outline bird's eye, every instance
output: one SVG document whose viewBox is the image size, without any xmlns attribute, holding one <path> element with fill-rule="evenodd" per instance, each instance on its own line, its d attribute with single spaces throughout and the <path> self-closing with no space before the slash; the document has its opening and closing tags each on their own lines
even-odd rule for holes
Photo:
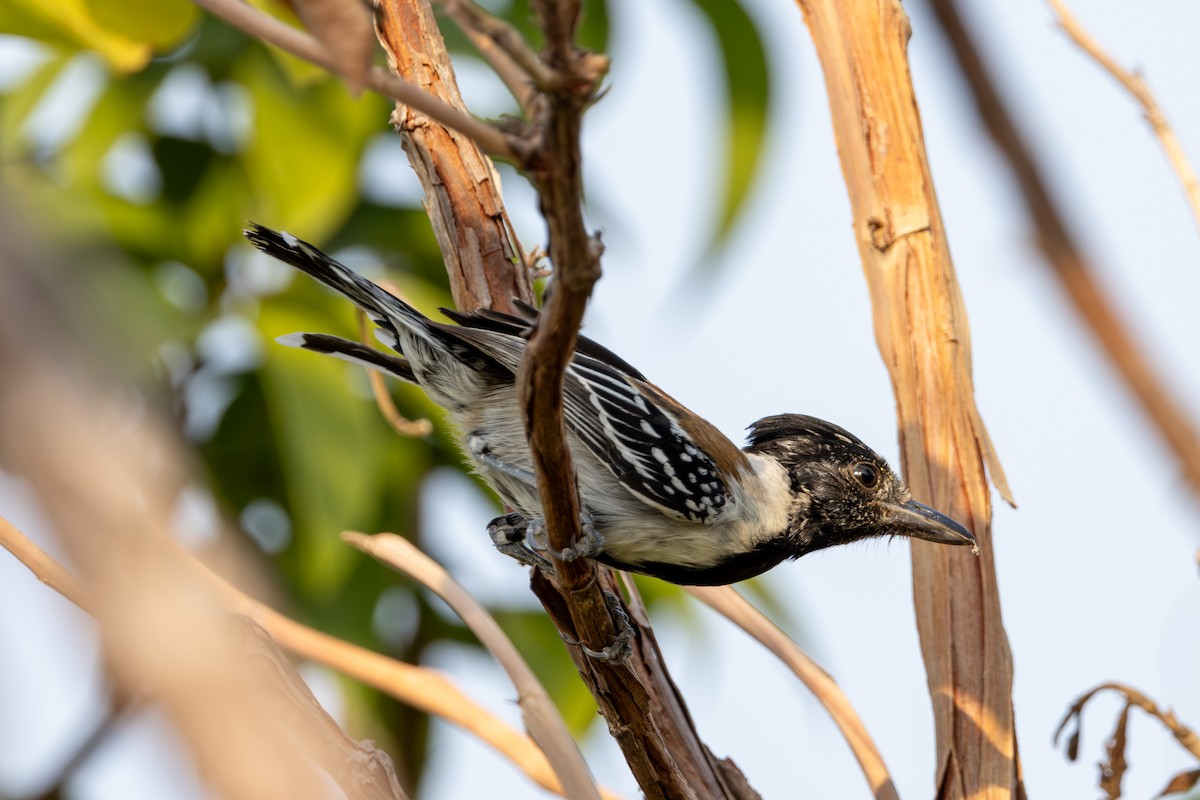
<svg viewBox="0 0 1200 800">
<path fill-rule="evenodd" d="M 875 467 L 868 463 L 863 462 L 856 465 L 853 469 L 852 473 L 855 479 L 859 481 L 864 487 L 871 488 L 877 484 L 879 479 L 879 472 Z"/>
</svg>

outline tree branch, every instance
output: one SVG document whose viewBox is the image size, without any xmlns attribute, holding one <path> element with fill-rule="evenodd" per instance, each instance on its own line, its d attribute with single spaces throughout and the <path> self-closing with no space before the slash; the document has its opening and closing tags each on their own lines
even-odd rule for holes
<svg viewBox="0 0 1200 800">
<path fill-rule="evenodd" d="M 1024 196 L 1030 220 L 1046 260 L 1072 303 L 1167 445 L 1174 452 L 1190 485 L 1200 491 L 1200 433 L 1154 369 L 1140 346 L 1135 341 L 1108 295 L 1096 280 L 1095 273 L 1054 200 L 1034 156 L 1002 98 L 954 0 L 931 0 L 937 19 L 950 42 L 961 71 L 974 96 L 982 122 L 1006 160 Z"/>
<path fill-rule="evenodd" d="M 438 0 L 438 4 L 472 42 L 489 63 L 519 103 L 528 120 L 536 116 L 540 99 L 539 90 L 553 89 L 557 75 L 543 65 L 537 55 L 512 26 L 488 13 L 470 0 Z"/>
<path fill-rule="evenodd" d="M 414 106 L 398 105 L 392 119 L 425 194 L 426 208 L 444 259 L 456 307 L 467 311 L 482 307 L 511 311 L 513 298 L 533 302 L 532 269 L 512 229 L 501 197 L 499 176 L 474 139 L 446 128 L 437 117 L 427 115 Z M 440 102 L 465 114 L 464 106 L 445 45 L 427 0 L 380 0 L 376 18 L 377 34 L 388 56 L 390 68 Z"/>
<path fill-rule="evenodd" d="M 1047 0 L 1057 15 L 1060 26 L 1072 41 L 1091 57 L 1129 92 L 1140 105 L 1147 120 L 1162 146 L 1172 167 L 1182 184 L 1196 224 L 1200 228 L 1200 181 L 1180 141 L 1146 82 L 1140 75 L 1124 69 L 1087 33 L 1062 0 Z"/>
<path fill-rule="evenodd" d="M 530 343 L 518 379 L 552 547 L 562 551 L 579 533 L 579 504 L 562 419 L 562 381 L 592 284 L 599 275 L 599 243 L 589 236 L 583 222 L 579 134 L 580 118 L 608 66 L 605 57 L 581 51 L 559 37 L 541 61 L 556 73 L 556 91 L 544 95 L 526 136 L 524 169 L 538 189 L 550 234 L 550 256 L 556 270 L 554 289 Z M 685 705 L 667 674 L 647 619 L 629 613 L 638 631 L 633 656 L 624 666 L 604 665 L 572 648 L 571 653 L 647 797 L 756 797 L 732 763 L 718 761 L 700 742 Z M 478 270 L 460 270 L 454 263 L 481 251 L 476 245 L 491 231 L 487 219 L 474 211 L 477 186 L 490 189 L 489 200 L 497 214 L 503 211 L 496 181 L 474 184 L 456 178 L 454 142 L 444 138 L 440 126 L 400 110 L 396 117 L 411 160 L 426 190 L 435 230 L 455 231 L 457 236 L 439 235 L 459 308 L 473 308 L 465 299 L 479 298 L 504 310 L 508 296 L 486 289 L 497 275 L 506 276 L 513 266 L 486 249 Z M 613 574 L 587 559 L 559 564 L 560 589 L 535 571 L 532 586 L 561 632 L 600 651 L 617 635 L 606 597 L 620 596 Z M 378 29 L 394 68 L 407 79 L 456 104 L 461 103 L 441 38 L 425 0 L 382 0 Z M 578 5 L 565 3 L 565 17 L 558 7 L 537 9 L 555 20 L 547 26 L 570 34 Z"/>
<path fill-rule="evenodd" d="M 373 67 L 367 72 L 366 85 L 378 93 L 412 107 L 473 139 L 492 156 L 513 160 L 519 160 L 511 141 L 501 130 L 450 106 L 389 72 Z M 342 74 L 336 59 L 314 38 L 237 0 L 192 0 L 195 4 L 251 35 L 338 75 Z"/>
<path fill-rule="evenodd" d="M 195 559 L 189 559 L 194 569 L 218 594 L 231 612 L 243 615 L 262 627 L 282 647 L 299 657 L 328 667 L 426 713 L 437 716 L 474 735 L 511 761 L 533 781 L 549 791 L 563 795 L 563 789 L 545 756 L 533 741 L 512 728 L 461 692 L 457 687 L 437 672 L 395 660 L 300 624 L 241 592 Z M 85 595 L 77 580 L 5 519 L 0 516 L 0 547 L 12 553 L 38 580 L 86 611 L 91 612 Z M 601 788 L 603 800 L 618 800 L 618 795 Z"/>
<path fill-rule="evenodd" d="M 518 693 L 518 702 L 528 731 L 548 758 L 568 797 L 599 800 L 599 795 L 585 763 L 561 716 L 543 686 L 491 615 L 480 605 L 439 565 L 402 537 L 387 532 L 371 536 L 349 531 L 342 534 L 343 541 L 412 578 L 435 593 L 454 610 L 506 672 Z"/>
<path fill-rule="evenodd" d="M 685 590 L 741 628 L 766 647 L 790 668 L 826 710 L 852 750 L 876 800 L 899 800 L 892 778 L 868 730 L 835 680 L 795 642 L 769 620 L 732 586 L 710 587 L 690 586 Z"/>
</svg>

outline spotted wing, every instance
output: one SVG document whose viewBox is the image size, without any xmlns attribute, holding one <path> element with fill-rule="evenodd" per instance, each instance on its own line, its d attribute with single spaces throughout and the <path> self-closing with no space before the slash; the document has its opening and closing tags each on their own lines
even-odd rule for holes
<svg viewBox="0 0 1200 800">
<path fill-rule="evenodd" d="M 564 422 L 635 497 L 675 519 L 700 523 L 710 521 L 729 501 L 729 490 L 715 458 L 684 429 L 674 412 L 687 413 L 673 401 L 649 387 L 641 373 L 611 351 L 588 338 L 580 337 L 575 356 L 567 371 L 564 389 Z M 537 310 L 525 308 L 522 318 L 490 311 L 466 313 L 442 309 L 458 325 L 444 327 L 516 372 Z M 721 445 L 741 457 L 738 448 L 714 430 L 710 438 L 719 438 Z"/>
<path fill-rule="evenodd" d="M 569 368 L 564 394 L 566 422 L 593 452 L 612 469 L 621 484 L 641 500 L 676 519 L 700 523 L 712 520 L 729 503 L 729 491 L 720 470 L 714 460 L 661 404 L 653 400 L 639 386 L 642 381 L 623 374 L 608 364 L 585 354 L 577 354 Z"/>
</svg>

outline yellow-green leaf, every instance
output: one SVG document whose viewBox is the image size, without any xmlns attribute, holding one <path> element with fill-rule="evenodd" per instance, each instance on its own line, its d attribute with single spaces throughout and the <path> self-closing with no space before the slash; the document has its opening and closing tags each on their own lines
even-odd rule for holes
<svg viewBox="0 0 1200 800">
<path fill-rule="evenodd" d="M 95 18 L 84 0 L 55 0 L 49 3 L 38 0 L 11 0 L 0 6 L 0 32 L 26 36 L 54 45 L 91 50 L 101 55 L 114 70 L 126 73 L 140 69 L 148 62 L 152 52 L 150 45 L 108 29 Z"/>
</svg>

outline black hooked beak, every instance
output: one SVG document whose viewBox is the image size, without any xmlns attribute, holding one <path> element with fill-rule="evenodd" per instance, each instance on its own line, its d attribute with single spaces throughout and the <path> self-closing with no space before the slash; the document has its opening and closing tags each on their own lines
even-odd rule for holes
<svg viewBox="0 0 1200 800">
<path fill-rule="evenodd" d="M 971 532 L 954 520 L 930 507 L 916 501 L 912 500 L 902 504 L 889 502 L 883 505 L 882 523 L 891 528 L 891 533 L 943 544 L 956 545 L 970 545 L 978 555 L 978 546 L 975 538 Z"/>
</svg>

